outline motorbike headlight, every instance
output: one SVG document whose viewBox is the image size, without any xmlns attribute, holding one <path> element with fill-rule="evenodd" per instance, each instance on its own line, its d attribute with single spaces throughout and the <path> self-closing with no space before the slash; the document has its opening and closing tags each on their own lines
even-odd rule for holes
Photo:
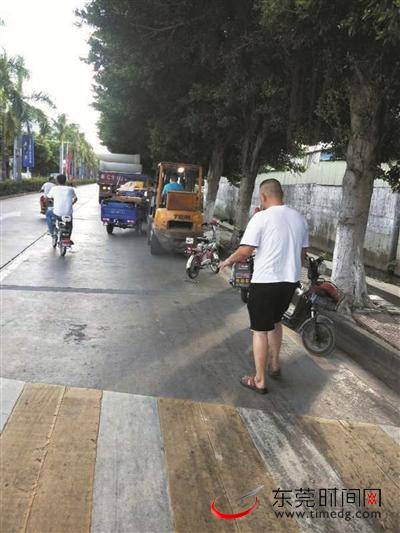
<svg viewBox="0 0 400 533">
<path fill-rule="evenodd" d="M 190 237 L 186 237 L 186 244 L 193 244 L 194 242 L 194 238 Z"/>
</svg>

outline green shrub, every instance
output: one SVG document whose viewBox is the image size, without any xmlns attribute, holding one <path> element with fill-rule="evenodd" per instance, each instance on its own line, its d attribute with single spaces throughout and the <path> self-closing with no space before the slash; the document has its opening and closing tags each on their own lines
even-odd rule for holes
<svg viewBox="0 0 400 533">
<path fill-rule="evenodd" d="M 0 181 L 0 197 L 28 192 L 39 192 L 41 187 L 47 180 L 47 178 L 33 178 L 29 179 L 17 181 L 15 180 L 10 180 Z M 75 180 L 70 183 L 74 187 L 87 184 L 96 183 L 97 179 L 83 179 L 81 180 Z"/>
</svg>

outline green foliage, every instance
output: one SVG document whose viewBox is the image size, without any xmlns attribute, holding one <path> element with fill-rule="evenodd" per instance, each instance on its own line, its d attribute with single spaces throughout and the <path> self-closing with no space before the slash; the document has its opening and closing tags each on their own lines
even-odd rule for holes
<svg viewBox="0 0 400 533">
<path fill-rule="evenodd" d="M 394 192 L 400 193 L 400 162 L 390 164 L 388 169 L 383 170 L 385 169 L 379 168 L 377 177 L 382 179 L 386 181 L 390 186 Z"/>
<path fill-rule="evenodd" d="M 45 176 L 59 171 L 59 167 L 58 155 L 59 151 L 59 144 L 57 140 L 49 138 L 48 136 L 40 136 L 40 135 L 35 138 L 35 167 L 32 169 L 35 176 Z"/>
<path fill-rule="evenodd" d="M 333 142 L 342 151 L 352 135 L 369 136 L 372 105 L 378 100 L 379 126 L 376 165 L 398 157 L 400 146 L 400 14 L 398 2 L 371 0 L 338 0 L 332 3 L 321 0 L 261 0 L 264 26 L 271 31 L 281 44 L 287 58 L 288 65 L 301 63 L 307 68 L 301 72 L 297 80 L 293 75 L 292 85 L 299 96 L 296 107 L 305 110 L 310 120 L 304 120 L 304 114 L 298 114 L 296 127 L 304 142 L 311 144 L 317 141 Z M 357 93 L 357 86 L 365 95 L 363 119 L 355 125 L 350 116 L 351 94 Z"/>
<path fill-rule="evenodd" d="M 4 51 L 0 56 L 0 142 L 2 170 L 1 174 L 3 178 L 8 177 L 9 159 L 13 149 L 14 138 L 19 136 L 23 133 L 34 133 L 36 143 L 36 166 L 33 170 L 36 175 L 45 174 L 59 170 L 58 153 L 60 142 L 69 141 L 73 165 L 73 174 L 81 176 L 97 169 L 97 160 L 92 148 L 77 126 L 69 123 L 65 114 L 60 115 L 53 125 L 45 112 L 35 104 L 39 103 L 44 104 L 53 109 L 54 105 L 49 97 L 41 92 L 36 92 L 26 95 L 24 91 L 24 83 L 29 77 L 29 73 L 25 66 L 22 56 L 8 57 Z"/>
</svg>

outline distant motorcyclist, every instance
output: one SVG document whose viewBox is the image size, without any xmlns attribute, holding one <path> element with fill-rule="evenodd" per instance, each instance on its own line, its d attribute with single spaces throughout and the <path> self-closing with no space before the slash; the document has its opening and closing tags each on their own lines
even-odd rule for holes
<svg viewBox="0 0 400 533">
<path fill-rule="evenodd" d="M 50 177 L 47 182 L 42 185 L 40 192 L 42 193 L 40 197 L 40 202 L 41 212 L 42 214 L 46 214 L 48 206 L 48 194 L 55 184 L 54 181 L 55 181 L 53 177 Z"/>
<path fill-rule="evenodd" d="M 52 209 L 48 209 L 46 217 L 49 233 L 53 234 L 55 222 L 57 218 L 61 219 L 62 217 L 67 216 L 71 217 L 71 221 L 66 224 L 69 231 L 69 236 L 71 236 L 72 230 L 72 224 L 73 206 L 77 201 L 77 197 L 74 188 L 66 185 L 66 177 L 63 173 L 57 176 L 57 185 L 49 190 L 48 197 L 53 199 L 54 205 Z"/>
</svg>

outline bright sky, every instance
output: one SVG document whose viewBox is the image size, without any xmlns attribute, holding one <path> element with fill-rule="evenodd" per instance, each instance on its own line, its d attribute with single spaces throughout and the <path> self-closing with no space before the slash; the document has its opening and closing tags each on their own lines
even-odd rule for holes
<svg viewBox="0 0 400 533">
<path fill-rule="evenodd" d="M 80 60 L 81 56 L 86 58 L 89 48 L 86 42 L 90 34 L 88 27 L 79 28 L 75 26 L 77 19 L 74 14 L 74 9 L 85 6 L 86 0 L 0 0 L 0 18 L 5 22 L 5 26 L 0 28 L 0 47 L 5 49 L 8 55 L 20 55 L 24 57 L 26 66 L 32 75 L 26 86 L 26 92 L 41 91 L 47 93 L 57 107 L 57 113 L 66 113 L 70 121 L 78 124 L 96 151 L 106 151 L 100 144 L 96 129 L 96 123 L 99 113 L 90 106 L 94 98 L 92 89 L 93 73 L 91 66 Z"/>
</svg>

